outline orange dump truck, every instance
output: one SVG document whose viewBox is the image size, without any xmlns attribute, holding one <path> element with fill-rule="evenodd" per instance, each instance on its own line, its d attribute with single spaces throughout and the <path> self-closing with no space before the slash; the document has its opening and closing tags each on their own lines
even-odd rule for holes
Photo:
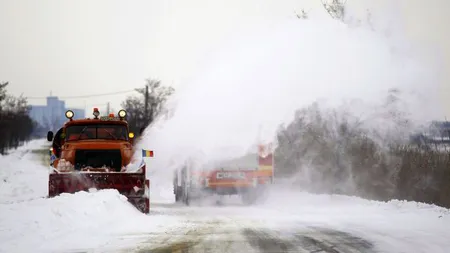
<svg viewBox="0 0 450 253">
<path fill-rule="evenodd" d="M 175 199 L 189 205 L 192 200 L 199 199 L 206 196 L 217 195 L 221 196 L 228 195 L 239 195 L 245 204 L 252 204 L 263 197 L 269 185 L 273 183 L 274 173 L 274 159 L 273 152 L 270 145 L 260 145 L 258 154 L 253 154 L 231 161 L 220 164 L 216 164 L 213 169 L 203 168 L 195 168 L 187 165 L 175 172 L 174 177 L 174 189 Z"/>
<path fill-rule="evenodd" d="M 129 132 L 128 124 L 125 118 L 127 113 L 122 109 L 116 118 L 113 114 L 101 117 L 98 109 L 94 107 L 93 118 L 73 120 L 74 113 L 70 110 L 66 112 L 67 121 L 55 134 L 50 130 L 47 135 L 48 141 L 52 141 L 49 181 L 49 197 L 53 197 L 63 193 L 74 193 L 78 191 L 86 191 L 92 189 L 115 189 L 128 198 L 128 201 L 143 213 L 149 213 L 149 181 L 146 177 L 146 168 L 143 162 L 135 171 L 128 171 L 127 166 L 131 163 L 134 151 L 133 144 L 134 133 Z"/>
</svg>

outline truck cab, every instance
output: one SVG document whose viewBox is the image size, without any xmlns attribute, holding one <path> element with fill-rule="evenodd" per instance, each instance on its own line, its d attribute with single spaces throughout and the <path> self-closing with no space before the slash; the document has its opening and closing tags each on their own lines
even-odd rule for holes
<svg viewBox="0 0 450 253">
<path fill-rule="evenodd" d="M 244 156 L 229 160 L 200 165 L 187 163 L 175 171 L 173 180 L 175 199 L 178 203 L 180 201 L 188 205 L 193 200 L 198 200 L 210 196 L 224 196 L 239 195 L 245 204 L 253 204 L 266 197 L 269 186 L 273 184 L 274 172 L 274 162 L 273 149 L 271 144 L 261 144 L 258 148 L 258 153 L 251 153 Z"/>
<path fill-rule="evenodd" d="M 89 118 L 73 120 L 73 111 L 66 111 L 66 116 L 69 120 L 62 128 L 58 130 L 56 134 L 51 131 L 48 132 L 47 139 L 52 142 L 52 150 L 55 158 L 51 164 L 54 168 L 60 171 L 104 171 L 119 172 L 124 170 L 126 166 L 130 163 L 133 155 L 133 140 L 134 134 L 129 131 L 128 124 L 125 119 L 126 113 L 124 110 L 119 111 L 117 118 L 112 114 L 100 118 L 97 107 L 94 110 L 94 119 Z"/>
</svg>

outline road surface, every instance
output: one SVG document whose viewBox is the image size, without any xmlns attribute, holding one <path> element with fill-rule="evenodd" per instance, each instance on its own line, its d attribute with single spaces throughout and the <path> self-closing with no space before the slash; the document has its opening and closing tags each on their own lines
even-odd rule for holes
<svg viewBox="0 0 450 253">
<path fill-rule="evenodd" d="M 263 253 L 294 252 L 316 252 L 331 253 L 376 252 L 373 245 L 370 241 L 343 231 L 303 224 L 284 214 L 284 218 L 273 220 L 270 226 L 265 222 L 276 217 L 280 217 L 280 211 L 272 211 L 236 205 L 228 206 L 185 207 L 177 204 L 155 204 L 151 216 L 165 215 L 184 216 L 188 220 L 177 230 L 163 233 L 133 234 L 122 236 L 118 241 L 124 242 L 128 241 L 135 242 L 140 241 L 136 245 L 124 248 L 119 252 L 154 253 L 167 253 L 172 252 L 193 253 L 202 252 L 206 253 L 233 252 L 259 252 Z M 113 251 L 118 249 L 104 247 L 103 250 L 109 250 Z M 250 216 L 251 212 L 255 212 L 255 217 Z"/>
</svg>

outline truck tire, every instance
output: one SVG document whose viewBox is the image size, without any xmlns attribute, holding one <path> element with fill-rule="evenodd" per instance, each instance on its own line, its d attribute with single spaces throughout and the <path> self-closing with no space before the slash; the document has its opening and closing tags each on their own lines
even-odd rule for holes
<svg viewBox="0 0 450 253">
<path fill-rule="evenodd" d="M 191 201 L 189 191 L 187 191 L 185 192 L 184 203 L 188 206 L 189 206 Z"/>
<path fill-rule="evenodd" d="M 180 202 L 182 199 L 182 191 L 181 187 L 176 187 L 175 194 L 175 200 L 176 202 Z"/>
<path fill-rule="evenodd" d="M 190 202 L 189 197 L 188 190 L 185 189 L 187 188 L 182 188 L 180 196 L 182 203 L 189 206 Z"/>
</svg>

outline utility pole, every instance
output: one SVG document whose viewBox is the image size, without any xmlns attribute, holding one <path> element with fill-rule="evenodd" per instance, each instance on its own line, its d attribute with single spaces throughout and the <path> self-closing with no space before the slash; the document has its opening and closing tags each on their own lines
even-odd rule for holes
<svg viewBox="0 0 450 253">
<path fill-rule="evenodd" d="M 144 107 L 145 105 L 144 114 L 144 127 L 146 127 L 147 126 L 149 117 L 148 118 L 149 112 L 148 108 L 149 96 L 149 92 L 148 88 L 149 90 L 148 84 L 146 84 L 145 91 L 145 98 Z"/>
<path fill-rule="evenodd" d="M 109 115 L 110 113 L 110 102 L 107 102 L 107 110 L 106 108 L 107 113 L 105 114 Z"/>
<path fill-rule="evenodd" d="M 82 118 L 85 118 L 87 114 L 87 102 L 88 101 L 84 100 L 84 116 L 83 114 Z"/>
</svg>

